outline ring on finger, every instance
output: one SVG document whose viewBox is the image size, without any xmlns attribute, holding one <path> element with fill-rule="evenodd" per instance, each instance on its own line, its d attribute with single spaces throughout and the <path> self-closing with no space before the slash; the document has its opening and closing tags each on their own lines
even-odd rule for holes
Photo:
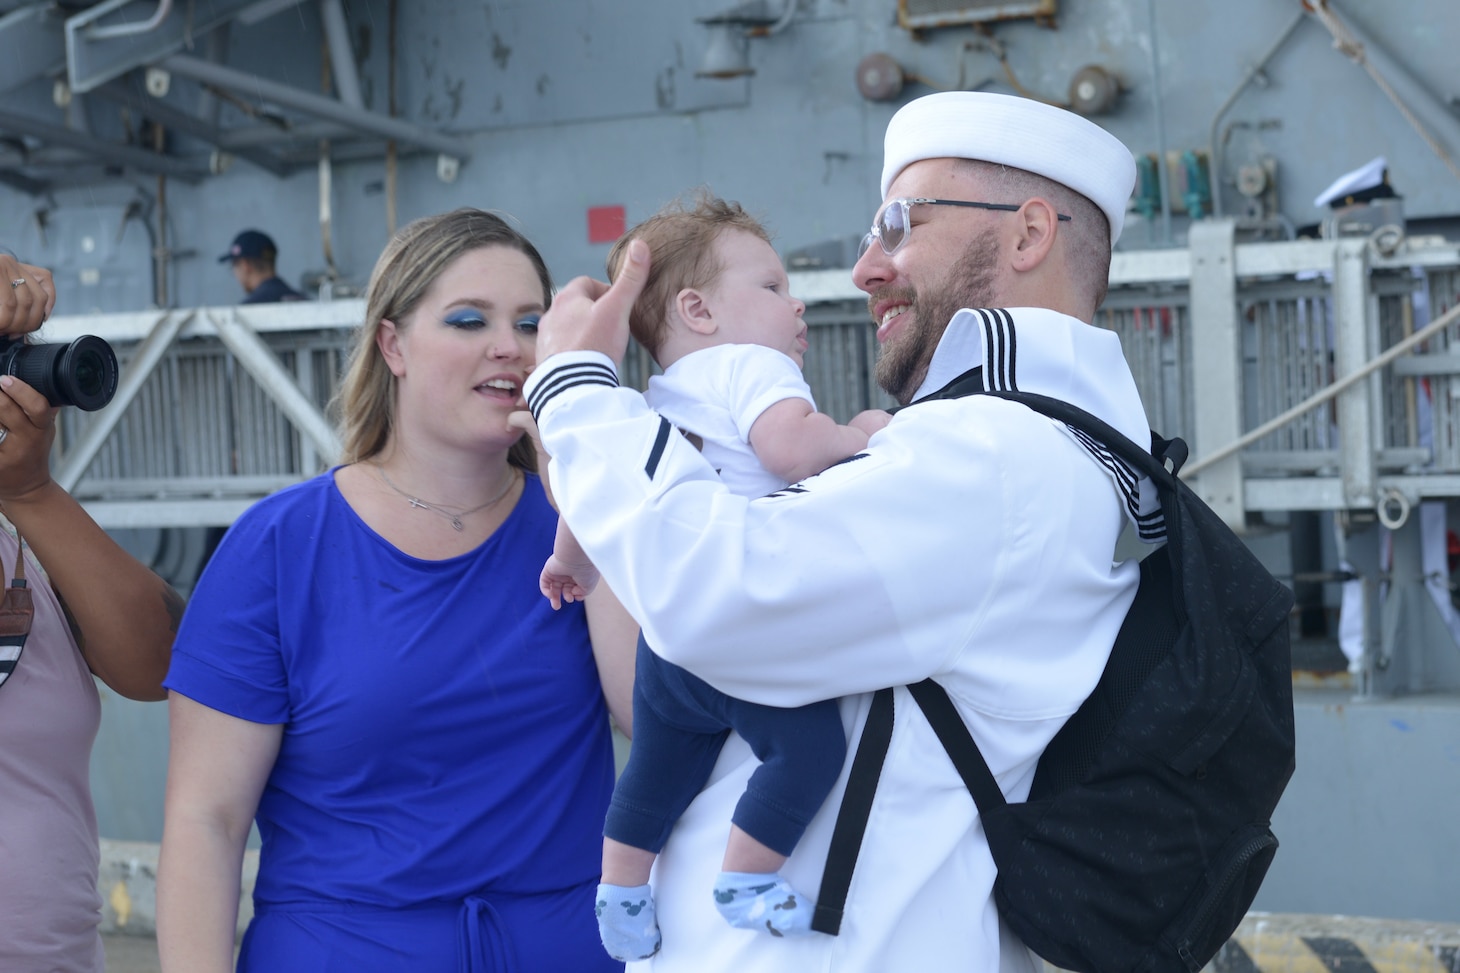
<svg viewBox="0 0 1460 973">
<path fill-rule="evenodd" d="M 15 278 L 10 282 L 13 289 L 17 288 L 21 285 L 26 283 L 26 278 Z"/>
<path fill-rule="evenodd" d="M 0 426 L 0 444 L 3 444 L 10 434 L 10 430 L 4 426 Z"/>
</svg>

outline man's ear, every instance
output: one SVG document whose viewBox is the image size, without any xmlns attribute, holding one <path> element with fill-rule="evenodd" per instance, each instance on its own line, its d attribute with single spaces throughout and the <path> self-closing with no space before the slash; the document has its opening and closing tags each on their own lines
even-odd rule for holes
<svg viewBox="0 0 1460 973">
<path fill-rule="evenodd" d="M 395 323 L 387 319 L 382 319 L 377 330 L 375 341 L 388 367 L 397 378 L 405 374 L 405 366 L 404 357 L 401 351 L 399 331 Z"/>
<path fill-rule="evenodd" d="M 685 288 L 680 291 L 675 299 L 675 309 L 682 321 L 692 332 L 702 335 L 712 335 L 717 329 L 717 324 L 713 318 L 709 303 L 703 292 L 693 288 Z"/>
<path fill-rule="evenodd" d="M 1023 204 L 1016 214 L 1018 237 L 1012 259 L 1013 268 L 1024 273 L 1035 269 L 1047 258 L 1053 247 L 1059 228 L 1058 212 L 1050 202 L 1040 197 L 1034 197 Z"/>
</svg>

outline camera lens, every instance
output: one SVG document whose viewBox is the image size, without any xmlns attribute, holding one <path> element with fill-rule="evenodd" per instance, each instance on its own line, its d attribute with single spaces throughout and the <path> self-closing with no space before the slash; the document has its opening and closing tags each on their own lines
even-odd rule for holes
<svg viewBox="0 0 1460 973">
<path fill-rule="evenodd" d="M 116 392 L 119 375 L 119 370 L 115 354 L 109 344 L 101 338 L 87 335 L 77 339 L 66 346 L 56 362 L 54 377 L 59 396 L 49 398 L 62 404 L 69 403 L 84 411 L 95 411 L 109 403 Z"/>
<path fill-rule="evenodd" d="M 111 346 L 104 340 L 95 336 L 84 336 L 66 344 L 50 343 L 31 345 L 11 343 L 0 352 L 0 372 L 12 375 L 30 385 L 43 395 L 52 406 L 73 405 L 84 411 L 95 411 L 109 403 L 116 392 L 119 375 L 117 360 Z"/>
<path fill-rule="evenodd" d="M 84 411 L 94 411 L 105 406 L 114 396 L 118 384 L 119 370 L 114 352 L 103 339 L 93 336 L 84 336 L 71 343 L 58 362 L 56 372 L 57 384 L 65 398 Z"/>
<path fill-rule="evenodd" d="M 78 388 L 84 395 L 93 396 L 100 392 L 103 385 L 103 370 L 99 356 L 93 352 L 87 352 L 77 358 L 74 375 Z"/>
</svg>

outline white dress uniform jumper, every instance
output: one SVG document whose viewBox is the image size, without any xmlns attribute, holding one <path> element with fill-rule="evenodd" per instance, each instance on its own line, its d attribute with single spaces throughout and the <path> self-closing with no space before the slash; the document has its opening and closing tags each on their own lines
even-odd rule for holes
<svg viewBox="0 0 1460 973">
<path fill-rule="evenodd" d="M 838 697 L 854 750 L 873 690 L 936 678 L 948 691 L 1009 800 L 1023 799 L 1044 746 L 1095 686 L 1136 589 L 1137 565 L 1112 561 L 1119 534 L 1142 516 L 1143 491 L 1127 493 L 1068 428 L 1010 402 L 983 396 L 924 402 L 897 414 L 858 457 L 765 499 L 731 495 L 697 451 L 631 389 L 621 388 L 606 355 L 575 351 L 546 359 L 525 389 L 550 455 L 555 493 L 568 524 L 657 651 L 728 694 L 779 707 Z M 653 881 L 664 940 L 661 954 L 632 968 L 662 973 L 740 971 L 1036 970 L 1034 956 L 1003 928 L 991 896 L 995 870 L 969 794 L 928 724 L 908 718 L 895 727 L 839 936 L 776 937 L 727 927 L 705 894 L 721 863 L 728 817 L 756 763 L 742 740 L 730 738 L 705 788 L 684 814 L 657 863 Z M 1116 335 L 1051 310 L 959 311 L 946 329 L 919 397 L 930 394 L 974 366 L 982 366 L 989 386 L 1043 393 L 1079 405 L 1138 442 L 1149 437 L 1147 420 Z M 781 873 L 797 888 L 817 889 L 843 784 L 841 780 Z M 897 707 L 914 706 L 899 688 Z"/>
</svg>

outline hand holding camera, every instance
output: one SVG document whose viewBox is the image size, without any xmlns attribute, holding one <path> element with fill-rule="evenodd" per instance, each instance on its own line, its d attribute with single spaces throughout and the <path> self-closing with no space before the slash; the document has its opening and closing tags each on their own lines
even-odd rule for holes
<svg viewBox="0 0 1460 973">
<path fill-rule="evenodd" d="M 49 464 L 50 450 L 55 437 L 55 410 L 37 390 L 9 375 L 0 375 L 0 507 L 34 497 L 52 482 Z"/>
<path fill-rule="evenodd" d="M 52 274 L 44 268 L 22 263 L 10 255 L 0 252 L 0 337 L 16 337 L 36 330 L 49 316 L 55 304 L 55 289 Z"/>
<path fill-rule="evenodd" d="M 68 343 L 27 344 L 23 336 L 39 327 L 49 316 L 55 304 L 54 281 L 49 270 L 22 263 L 7 255 L 0 253 L 0 375 L 12 375 L 34 388 L 53 406 L 73 405 L 87 412 L 104 408 L 116 392 L 119 370 L 115 354 L 107 342 L 97 336 L 84 336 Z"/>
</svg>

